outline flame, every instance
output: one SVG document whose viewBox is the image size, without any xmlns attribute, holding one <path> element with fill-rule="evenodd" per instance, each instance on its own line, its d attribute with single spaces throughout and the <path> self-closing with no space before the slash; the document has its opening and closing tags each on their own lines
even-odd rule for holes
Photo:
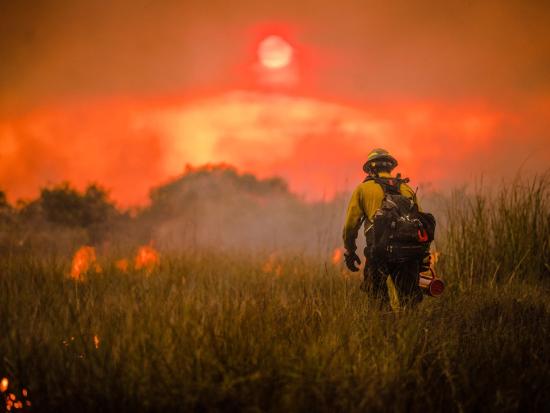
<svg viewBox="0 0 550 413">
<path fill-rule="evenodd" d="M 440 253 L 435 250 L 433 250 L 430 254 L 430 262 L 432 267 L 437 263 L 439 259 Z"/>
<path fill-rule="evenodd" d="M 97 349 L 98 349 L 100 344 L 100 340 L 98 336 L 96 335 L 93 336 L 94 347 Z"/>
<path fill-rule="evenodd" d="M 432 273 L 437 273 L 435 268 L 438 261 L 441 254 L 441 253 L 437 251 L 433 248 L 430 252 L 429 263 L 429 268 L 425 271 L 421 273 L 421 275 L 423 274 L 427 276 L 432 277 Z"/>
<path fill-rule="evenodd" d="M 147 273 L 151 273 L 160 263 L 159 253 L 151 246 L 141 246 L 138 250 L 135 259 L 135 269 L 137 270 L 144 269 Z"/>
<path fill-rule="evenodd" d="M 271 273 L 273 270 L 275 265 L 276 257 L 276 253 L 271 253 L 266 261 L 262 267 L 262 271 L 265 273 Z"/>
<path fill-rule="evenodd" d="M 129 263 L 128 259 L 124 258 L 122 259 L 120 259 L 115 262 L 115 266 L 119 271 L 123 272 L 127 272 L 129 268 Z"/>
<path fill-rule="evenodd" d="M 93 271 L 97 273 L 101 272 L 101 268 L 97 262 L 96 253 L 95 248 L 90 246 L 83 246 L 78 249 L 74 256 L 72 261 L 71 270 L 70 274 L 71 278 L 79 281 L 83 281 L 85 276 L 87 272 Z"/>
<path fill-rule="evenodd" d="M 2 392 L 2 393 L 7 391 L 9 385 L 9 381 L 8 378 L 4 377 L 0 382 L 0 392 Z"/>
<path fill-rule="evenodd" d="M 331 259 L 333 264 L 335 264 L 335 265 L 341 262 L 343 255 L 343 253 L 342 248 L 337 248 L 333 250 L 332 257 Z"/>
<path fill-rule="evenodd" d="M 280 277 L 282 275 L 282 271 L 283 269 L 281 264 L 277 262 L 277 253 L 275 252 L 270 254 L 267 260 L 262 267 L 262 271 L 267 274 L 272 274 L 276 276 L 276 277 Z"/>
</svg>

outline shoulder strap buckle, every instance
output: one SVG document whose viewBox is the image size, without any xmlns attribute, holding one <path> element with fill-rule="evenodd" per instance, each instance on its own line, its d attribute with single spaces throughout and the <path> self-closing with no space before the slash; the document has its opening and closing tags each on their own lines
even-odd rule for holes
<svg viewBox="0 0 550 413">
<path fill-rule="evenodd" d="M 393 194 L 401 194 L 400 189 L 401 185 L 410 182 L 409 178 L 401 178 L 401 174 L 399 172 L 395 177 L 383 178 L 376 175 L 367 175 L 363 182 L 364 183 L 370 181 L 374 181 L 381 186 L 383 190 L 385 195 L 388 193 Z"/>
</svg>

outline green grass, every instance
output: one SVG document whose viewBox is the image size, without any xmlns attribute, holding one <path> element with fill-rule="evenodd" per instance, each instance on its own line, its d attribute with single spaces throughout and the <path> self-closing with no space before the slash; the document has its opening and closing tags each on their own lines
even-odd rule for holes
<svg viewBox="0 0 550 413">
<path fill-rule="evenodd" d="M 441 230 L 443 250 L 439 267 L 449 286 L 442 299 L 426 298 L 418 309 L 384 313 L 358 289 L 360 278 L 321 260 L 292 255 L 280 256 L 275 263 L 281 271 L 264 272 L 267 256 L 215 252 L 161 257 L 161 267 L 148 276 L 141 272 L 119 273 L 107 258 L 101 274 L 90 275 L 85 283 L 68 280 L 68 259 L 31 256 L 4 257 L 0 262 L 0 375 L 10 378 L 10 391 L 19 396 L 25 387 L 34 411 L 481 411 L 544 411 L 550 407 L 550 281 L 546 272 L 548 261 L 548 181 L 538 193 L 530 186 L 518 186 L 516 198 L 506 198 L 506 194 L 482 195 L 450 204 L 448 224 Z M 519 209 L 509 200 L 524 199 L 518 191 L 527 191 L 534 201 Z M 531 240 L 522 240 L 523 223 L 518 214 L 527 214 Z M 542 218 L 535 218 L 531 209 L 538 205 Z M 477 237 L 462 240 L 471 231 Z M 94 336 L 99 337 L 99 348 L 95 347 Z"/>
<path fill-rule="evenodd" d="M 549 404 L 550 362 L 548 285 L 514 281 L 508 285 L 490 289 L 476 288 L 463 294 L 451 285 L 443 300 L 428 299 L 418 310 L 382 314 L 358 289 L 358 278 L 344 278 L 337 267 L 322 267 L 297 259 L 284 259 L 282 276 L 262 273 L 260 261 L 238 257 L 183 257 L 165 261 L 161 269 L 148 277 L 138 273 L 122 274 L 107 270 L 81 284 L 66 279 L 67 268 L 55 263 L 10 261 L 2 266 L 1 338 L 2 369 L 16 387 L 30 388 L 30 399 L 38 409 L 81 410 L 155 410 L 159 411 L 232 409 L 349 411 L 364 410 L 470 410 L 482 407 L 491 410 L 541 409 Z M 94 348 L 94 334 L 100 338 L 99 348 Z"/>
<path fill-rule="evenodd" d="M 446 226 L 443 230 L 443 237 L 445 256 L 445 270 L 454 276 L 462 289 L 470 289 L 473 283 L 484 282 L 509 282 L 516 277 L 522 279 L 532 276 L 550 278 L 550 174 L 524 179 L 517 179 L 500 187 L 497 191 L 488 187 L 479 187 L 473 195 L 467 195 L 462 191 L 456 191 L 448 201 L 446 207 Z"/>
</svg>

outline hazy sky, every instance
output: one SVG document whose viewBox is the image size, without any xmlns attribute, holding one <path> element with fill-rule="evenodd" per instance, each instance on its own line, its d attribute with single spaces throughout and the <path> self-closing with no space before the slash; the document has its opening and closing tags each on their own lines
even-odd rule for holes
<svg viewBox="0 0 550 413">
<path fill-rule="evenodd" d="M 282 134 L 265 133 L 265 119 L 254 118 L 248 105 L 222 97 L 234 90 L 254 89 L 255 75 L 251 69 L 258 41 L 271 30 L 284 33 L 295 48 L 300 75 L 293 89 L 278 91 L 313 99 L 321 104 L 318 116 L 326 114 L 326 105 L 341 105 L 335 122 L 346 123 L 350 106 L 363 112 L 352 116 L 355 127 L 368 121 L 386 124 L 385 132 L 364 143 L 356 157 L 321 159 L 338 166 L 334 173 L 342 179 L 364 156 L 372 142 L 390 143 L 407 164 L 412 166 L 415 136 L 425 145 L 437 147 L 437 156 L 443 156 L 461 141 L 469 150 L 459 150 L 452 162 L 468 161 L 468 173 L 475 172 L 475 142 L 484 143 L 483 160 L 506 169 L 531 158 L 540 171 L 550 162 L 550 1 L 537 1 L 293 1 L 41 1 L 0 1 L 0 186 L 24 195 L 41 185 L 65 179 L 78 181 L 101 180 L 119 172 L 129 175 L 119 184 L 104 183 L 115 188 L 127 185 L 138 169 L 147 186 L 176 173 L 180 169 L 167 167 L 166 153 L 187 146 L 180 141 L 203 141 L 209 113 L 226 116 L 218 102 L 226 102 L 231 108 L 248 107 L 243 123 L 245 128 L 258 127 L 257 141 L 280 140 Z M 267 164 L 278 166 L 265 170 L 246 157 L 243 166 L 258 172 L 284 174 L 286 160 L 290 168 L 299 156 L 306 126 L 316 124 L 315 108 L 306 119 L 295 114 L 289 117 L 290 131 L 284 113 L 273 116 L 269 128 L 284 130 L 286 140 L 297 127 L 301 132 L 287 158 L 272 159 L 265 153 Z M 93 141 L 119 152 L 136 143 L 136 155 L 123 162 L 104 153 L 86 157 L 87 173 L 69 163 Z M 181 119 L 191 119 L 200 131 L 183 124 L 186 136 L 166 132 L 166 123 L 151 122 L 160 111 L 172 113 L 187 110 Z M 197 162 L 212 153 L 213 161 L 240 160 L 224 151 L 203 150 L 201 154 L 181 152 L 182 163 Z M 238 134 L 241 117 L 239 113 L 231 115 L 232 134 Z M 272 113 L 272 106 L 253 95 L 260 111 Z M 237 142 L 220 131 L 210 141 Z M 338 136 L 341 125 L 334 131 L 329 127 L 315 136 Z M 74 107 L 89 114 L 87 119 L 74 121 Z M 445 176 L 442 165 L 432 168 L 435 180 Z M 146 118 L 147 136 L 136 132 L 136 122 L 143 126 Z M 460 132 L 461 126 L 474 124 L 475 133 Z M 206 113 L 192 119 L 189 114 L 197 112 L 196 102 Z M 305 190 L 308 176 L 295 188 Z M 293 106 L 298 113 L 304 106 L 298 101 Z M 422 128 L 409 117 L 421 118 Z M 236 148 L 250 149 L 250 141 Z M 318 145 L 320 153 L 331 146 Z M 150 151 L 151 160 L 140 163 Z M 407 144 L 397 140 L 402 134 Z"/>
<path fill-rule="evenodd" d="M 234 70 L 241 62 L 251 44 L 250 29 L 263 23 L 275 22 L 291 27 L 300 42 L 311 48 L 318 61 L 318 87 L 321 91 L 360 99 L 388 95 L 447 98 L 481 97 L 499 99 L 514 96 L 546 96 L 550 91 L 550 2 L 531 0 L 472 1 L 468 0 L 432 1 L 244 1 L 143 1 L 57 1 L 22 0 L 0 2 L 0 87 L 2 109 L 25 108 L 59 99 L 109 95 L 170 93 L 236 81 Z"/>
</svg>

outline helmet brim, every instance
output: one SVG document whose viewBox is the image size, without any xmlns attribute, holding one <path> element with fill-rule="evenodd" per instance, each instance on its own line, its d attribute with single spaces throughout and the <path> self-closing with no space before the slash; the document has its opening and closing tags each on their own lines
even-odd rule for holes
<svg viewBox="0 0 550 413">
<path fill-rule="evenodd" d="M 392 156 L 388 154 L 381 154 L 372 157 L 364 163 L 363 168 L 364 173 L 369 173 L 370 169 L 368 165 L 372 162 L 384 160 L 392 163 L 392 169 L 393 169 L 398 166 L 398 161 Z"/>
</svg>

